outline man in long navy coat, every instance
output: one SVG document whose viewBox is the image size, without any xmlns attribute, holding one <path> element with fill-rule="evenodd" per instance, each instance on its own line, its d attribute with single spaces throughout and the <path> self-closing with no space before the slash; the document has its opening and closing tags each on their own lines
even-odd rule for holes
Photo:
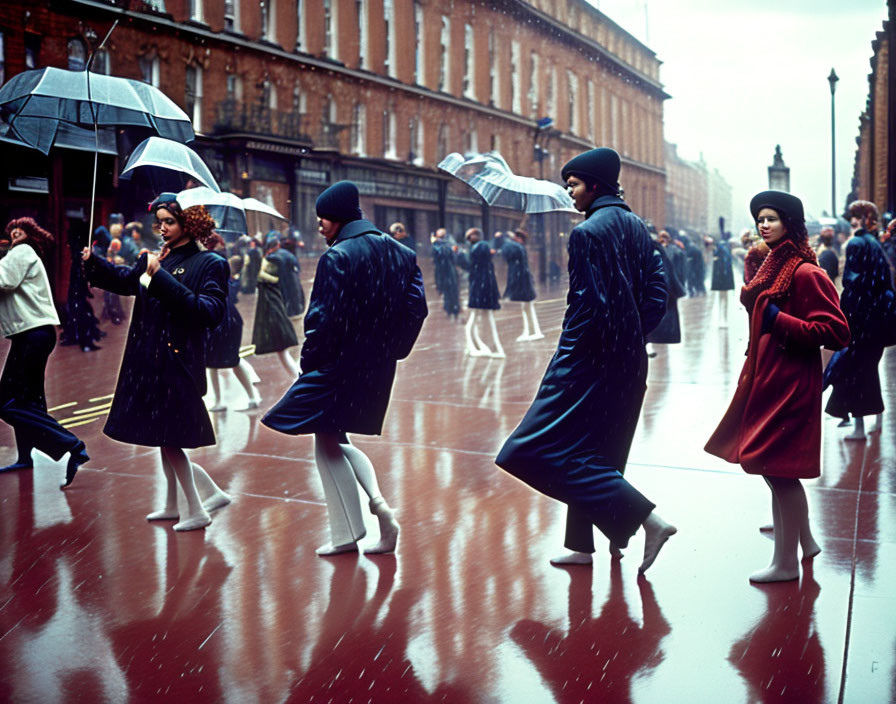
<svg viewBox="0 0 896 704">
<path fill-rule="evenodd" d="M 316 551 L 322 557 L 356 550 L 365 530 L 357 486 L 361 486 L 370 499 L 369 508 L 378 519 L 381 535 L 379 543 L 364 550 L 368 553 L 393 552 L 396 546 L 399 526 L 378 485 L 374 469 L 366 455 L 350 443 L 346 433 L 381 434 L 398 360 L 409 355 L 427 313 L 423 282 L 414 252 L 380 231 L 361 214 L 357 186 L 344 180 L 325 189 L 316 202 L 320 233 L 329 244 L 319 261 L 304 323 L 305 338 L 300 357 L 302 374 L 272 410 L 262 419 L 262 423 L 284 434 L 315 434 L 315 455 L 328 507 L 331 541 Z"/>
<path fill-rule="evenodd" d="M 495 463 L 539 491 L 568 505 L 565 546 L 574 552 L 552 560 L 553 564 L 592 564 L 593 524 L 610 539 L 611 552 L 617 554 L 642 525 L 645 530 L 645 553 L 639 572 L 647 570 L 675 528 L 661 519 L 650 502 L 622 477 L 646 389 L 647 361 L 644 338 L 659 322 L 666 311 L 666 286 L 661 259 L 643 223 L 619 196 L 620 157 L 613 149 L 601 148 L 584 153 L 567 163 L 562 172 L 577 209 L 587 214 L 586 220 L 572 230 L 568 238 L 570 284 L 559 346 L 547 369 L 531 408 L 506 442 Z"/>
</svg>

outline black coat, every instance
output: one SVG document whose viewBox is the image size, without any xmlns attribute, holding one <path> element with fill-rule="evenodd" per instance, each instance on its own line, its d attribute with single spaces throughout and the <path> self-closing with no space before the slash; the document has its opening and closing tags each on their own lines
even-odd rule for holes
<svg viewBox="0 0 896 704">
<path fill-rule="evenodd" d="M 705 263 L 702 252 L 696 245 L 689 241 L 686 245 L 686 252 L 688 268 L 687 280 L 689 291 L 693 294 L 701 293 L 705 292 Z"/>
<path fill-rule="evenodd" d="M 132 295 L 136 298 L 114 397 L 104 432 L 113 439 L 129 444 L 191 448 L 215 444 L 215 436 L 202 398 L 206 392 L 206 353 L 207 331 L 220 323 L 225 313 L 229 272 L 227 262 L 219 255 L 201 251 L 194 241 L 171 251 L 146 288 L 138 280 L 146 268 L 147 258 L 144 254 L 133 267 L 114 266 L 94 255 L 84 263 L 91 284 L 121 295 Z"/>
<path fill-rule="evenodd" d="M 713 264 L 711 284 L 711 290 L 716 291 L 725 291 L 734 289 L 733 263 L 730 249 L 727 242 L 719 242 L 715 248 L 713 258 Z"/>
<path fill-rule="evenodd" d="M 267 259 L 276 263 L 279 280 L 279 284 L 288 317 L 300 316 L 304 311 L 305 306 L 304 293 L 301 287 L 300 278 L 300 266 L 296 257 L 285 249 L 280 248 L 267 255 Z"/>
<path fill-rule="evenodd" d="M 665 315 L 655 329 L 646 336 L 647 342 L 662 344 L 675 344 L 681 342 L 680 320 L 676 301 L 686 293 L 674 267 L 669 260 L 668 253 L 678 250 L 684 258 L 684 251 L 673 243 L 665 247 L 656 243 L 656 248 L 663 260 L 663 268 L 665 276 L 667 299 Z"/>
<path fill-rule="evenodd" d="M 507 263 L 507 285 L 503 296 L 513 301 L 529 302 L 536 298 L 533 278 L 529 268 L 526 249 L 521 243 L 508 239 L 501 247 L 501 251 Z"/>
<path fill-rule="evenodd" d="M 688 265 L 687 255 L 684 249 L 677 244 L 673 239 L 668 245 L 664 247 L 664 252 L 673 271 L 679 283 L 683 286 L 687 283 Z"/>
<path fill-rule="evenodd" d="M 483 241 L 479 241 L 472 246 L 469 256 L 469 290 L 468 307 L 475 309 L 489 309 L 496 310 L 500 308 L 500 295 L 493 264 L 491 250 L 489 244 Z"/>
<path fill-rule="evenodd" d="M 849 346 L 830 361 L 831 368 L 826 373 L 834 388 L 824 410 L 835 417 L 875 415 L 884 411 L 878 368 L 886 341 L 882 335 L 886 326 L 882 325 L 883 311 L 892 306 L 893 286 L 888 260 L 879 242 L 873 235 L 861 230 L 848 241 L 842 279 L 843 287 L 840 304 L 849 325 L 851 336 Z"/>
<path fill-rule="evenodd" d="M 243 328 L 243 320 L 236 306 L 240 287 L 240 279 L 229 278 L 228 283 L 228 295 L 226 305 L 226 312 L 220 324 L 216 327 L 208 331 L 208 339 L 206 365 L 210 368 L 232 368 L 238 366 L 240 362 L 239 352 L 241 347 Z"/>
<path fill-rule="evenodd" d="M 259 248 L 251 245 L 247 247 L 245 252 L 247 259 L 241 278 L 241 291 L 244 293 L 255 293 L 263 256 Z"/>
<path fill-rule="evenodd" d="M 644 347 L 646 334 L 655 328 L 666 311 L 666 285 L 661 258 L 643 223 L 620 198 L 602 195 L 593 203 L 586 220 L 571 231 L 568 241 L 569 259 L 569 288 L 566 311 L 557 350 L 549 364 L 534 401 L 517 429 L 510 435 L 496 461 L 499 466 L 540 491 L 567 503 L 578 501 L 573 474 L 586 482 L 594 476 L 623 472 L 646 386 L 647 359 Z M 620 526 L 615 536 L 624 544 L 647 514 L 639 511 L 624 531 Z"/>
<path fill-rule="evenodd" d="M 413 251 L 381 232 L 368 220 L 345 223 L 334 242 L 319 260 L 304 322 L 305 338 L 301 354 L 301 375 L 284 396 L 262 420 L 264 424 L 280 432 L 294 435 L 321 432 L 381 433 L 396 369 L 396 362 L 409 354 L 418 335 L 427 312 L 422 276 Z"/>
<path fill-rule="evenodd" d="M 437 290 L 443 294 L 443 308 L 448 315 L 458 315 L 460 310 L 458 276 L 455 264 L 455 254 L 452 246 L 448 243 L 438 239 L 432 246 L 432 254 L 434 265 L 434 273 Z"/>
</svg>

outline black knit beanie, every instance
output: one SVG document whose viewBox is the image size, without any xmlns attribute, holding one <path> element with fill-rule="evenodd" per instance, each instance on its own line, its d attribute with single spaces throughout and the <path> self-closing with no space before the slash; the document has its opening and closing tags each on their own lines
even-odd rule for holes
<svg viewBox="0 0 896 704">
<path fill-rule="evenodd" d="M 621 165 L 619 154 L 611 148 L 601 147 L 583 153 L 575 157 L 566 164 L 561 171 L 561 175 L 564 182 L 571 176 L 575 176 L 591 184 L 596 184 L 601 191 L 613 194 L 619 193 L 619 186 L 618 181 Z"/>
<path fill-rule="evenodd" d="M 329 187 L 318 196 L 316 203 L 316 212 L 319 217 L 335 222 L 344 223 L 362 219 L 363 215 L 359 203 L 359 193 L 356 185 L 349 181 L 339 181 Z"/>
</svg>

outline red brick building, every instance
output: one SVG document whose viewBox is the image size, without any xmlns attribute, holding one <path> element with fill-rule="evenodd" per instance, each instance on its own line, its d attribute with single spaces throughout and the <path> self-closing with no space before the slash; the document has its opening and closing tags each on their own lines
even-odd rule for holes
<svg viewBox="0 0 896 704">
<path fill-rule="evenodd" d="M 30 66 L 75 67 L 117 19 L 119 23 L 93 69 L 154 83 L 193 117 L 199 150 L 224 190 L 269 201 L 305 233 L 315 233 L 313 201 L 326 184 L 345 177 L 359 183 L 365 213 L 381 226 L 404 219 L 421 242 L 442 223 L 455 233 L 482 221 L 484 210 L 470 190 L 435 167 L 448 152 L 499 150 L 516 173 L 559 179 L 559 167 L 575 154 L 598 144 L 615 147 L 623 157 L 622 185 L 635 211 L 658 224 L 663 222 L 666 190 L 663 145 L 663 91 L 656 54 L 583 0 L 494 0 L 457 0 L 449 5 L 426 0 L 51 0 L 40 2 L 12 1 L 0 5 L 4 80 Z M 85 156 L 66 151 L 64 161 L 27 152 L 32 170 L 64 188 L 42 196 L 51 201 L 55 227 L 84 207 Z M 120 209 L 128 217 L 140 208 L 132 191 L 115 177 L 123 162 L 110 154 L 100 157 L 104 176 L 99 193 L 103 214 Z M 520 214 L 492 209 L 489 216 L 492 231 L 519 223 Z M 8 214 L 24 194 L 6 192 L 3 213 Z M 553 232 L 569 227 L 560 218 L 548 219 Z M 553 128 L 538 131 L 536 120 L 551 117 Z M 68 168 L 81 176 L 64 178 L 50 171 Z M 552 237 L 548 256 L 556 257 L 561 245 Z M 133 145 L 118 143 L 120 158 Z"/>
</svg>

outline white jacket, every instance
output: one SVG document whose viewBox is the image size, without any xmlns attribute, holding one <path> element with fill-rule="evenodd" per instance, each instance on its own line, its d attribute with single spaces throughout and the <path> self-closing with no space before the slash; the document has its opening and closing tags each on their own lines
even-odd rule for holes
<svg viewBox="0 0 896 704">
<path fill-rule="evenodd" d="M 38 327 L 46 325 L 59 325 L 59 319 L 53 304 L 48 277 L 44 266 L 34 249 L 25 242 L 11 248 L 7 255 L 0 261 L 0 334 L 6 337 Z"/>
</svg>

